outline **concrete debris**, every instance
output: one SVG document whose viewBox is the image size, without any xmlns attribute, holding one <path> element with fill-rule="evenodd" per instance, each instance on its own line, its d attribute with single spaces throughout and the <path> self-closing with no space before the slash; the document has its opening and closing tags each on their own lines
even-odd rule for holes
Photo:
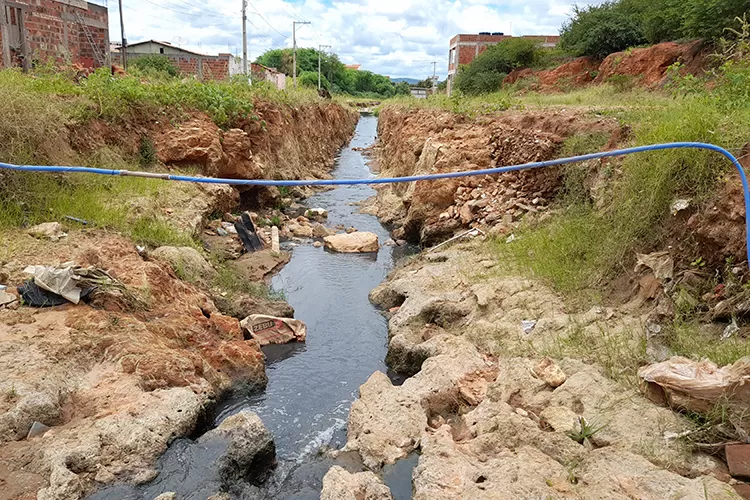
<svg viewBox="0 0 750 500">
<path fill-rule="evenodd" d="M 551 387 L 556 388 L 562 385 L 567 379 L 566 375 L 560 367 L 549 357 L 545 357 L 536 364 L 533 370 L 535 375 L 546 383 Z"/>
<path fill-rule="evenodd" d="M 390 500 L 393 498 L 389 488 L 371 471 L 352 473 L 339 466 L 332 466 L 323 479 L 323 485 L 320 500 Z"/>
<path fill-rule="evenodd" d="M 9 308 L 13 304 L 18 301 L 18 297 L 15 295 L 7 292 L 3 290 L 0 290 L 0 307 L 8 306 Z"/>
<path fill-rule="evenodd" d="M 271 251 L 276 253 L 280 252 L 279 229 L 277 226 L 272 226 L 271 231 Z"/>
<path fill-rule="evenodd" d="M 377 252 L 379 248 L 378 238 L 377 235 L 371 232 L 357 232 L 327 236 L 324 239 L 325 246 L 335 252 L 348 253 L 362 253 Z"/>
<path fill-rule="evenodd" d="M 57 222 L 50 222 L 39 224 L 28 229 L 27 233 L 32 236 L 39 239 L 47 239 L 51 241 L 57 241 L 67 236 L 67 233 L 63 232 L 61 224 Z"/>
</svg>

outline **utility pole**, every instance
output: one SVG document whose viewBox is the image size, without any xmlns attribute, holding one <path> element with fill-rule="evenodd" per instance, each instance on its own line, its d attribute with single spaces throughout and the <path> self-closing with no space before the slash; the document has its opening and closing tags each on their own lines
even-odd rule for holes
<svg viewBox="0 0 750 500">
<path fill-rule="evenodd" d="M 5 0 L 0 0 L 0 36 L 2 43 L 2 63 L 4 68 L 8 69 L 11 65 L 9 38 L 6 15 Z"/>
<path fill-rule="evenodd" d="M 321 53 L 324 48 L 329 48 L 332 46 L 328 45 L 319 45 L 318 56 L 318 87 L 319 91 L 321 88 Z"/>
<path fill-rule="evenodd" d="M 293 85 L 296 90 L 297 86 L 297 78 L 296 55 L 297 47 L 296 42 L 296 25 L 301 24 L 299 25 L 310 24 L 312 23 L 305 21 L 293 21 Z"/>
<path fill-rule="evenodd" d="M 437 63 L 438 62 L 434 61 L 432 62 L 433 68 L 432 86 L 433 94 L 437 93 L 436 92 L 437 88 L 436 65 Z"/>
<path fill-rule="evenodd" d="M 247 38 L 246 25 L 247 15 L 246 17 L 247 0 L 242 0 L 242 27 L 243 57 L 242 61 L 243 67 L 243 73 L 246 77 L 248 73 L 247 58 Z"/>
<path fill-rule="evenodd" d="M 121 61 L 123 70 L 127 70 L 127 59 L 126 52 L 127 42 L 124 29 L 123 8 L 122 4 L 122 0 L 119 0 L 119 13 L 120 17 L 121 37 Z"/>
</svg>

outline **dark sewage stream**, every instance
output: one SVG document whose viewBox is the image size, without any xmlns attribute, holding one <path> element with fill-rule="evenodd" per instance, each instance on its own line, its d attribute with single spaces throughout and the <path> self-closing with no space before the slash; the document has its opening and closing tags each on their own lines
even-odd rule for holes
<svg viewBox="0 0 750 500">
<path fill-rule="evenodd" d="M 295 310 L 295 317 L 304 321 L 308 328 L 307 342 L 266 347 L 268 384 L 264 392 L 224 401 L 217 410 L 214 426 L 232 414 L 245 410 L 256 412 L 274 436 L 277 450 L 278 467 L 260 489 L 250 488 L 234 495 L 239 498 L 319 499 L 323 476 L 334 462 L 318 454 L 322 446 L 338 447 L 344 444 L 348 412 L 361 384 L 376 370 L 386 372 L 387 321 L 368 299 L 369 292 L 383 281 L 399 255 L 412 251 L 405 247 L 382 246 L 377 254 L 336 254 L 306 243 L 293 247 L 291 260 L 272 281 L 272 288 L 283 293 Z M 222 490 L 215 463 L 219 451 L 200 445 L 189 439 L 177 439 L 158 462 L 159 475 L 153 482 L 138 487 L 118 486 L 97 493 L 90 498 L 151 499 L 164 492 L 176 492 L 178 499 L 203 499 Z M 381 243 L 391 236 L 374 216 L 359 213 L 355 204 L 375 194 L 371 186 L 340 186 L 317 194 L 304 201 L 307 208 L 322 207 L 329 211 L 328 226 L 342 225 L 376 233 Z M 339 154 L 333 174 L 337 179 L 357 179 L 374 177 L 361 153 L 355 149 L 371 145 L 376 138 L 377 118 L 363 115 L 350 142 Z M 386 470 L 386 480 L 393 487 L 396 498 L 410 498 L 410 472 L 414 459 Z"/>
</svg>

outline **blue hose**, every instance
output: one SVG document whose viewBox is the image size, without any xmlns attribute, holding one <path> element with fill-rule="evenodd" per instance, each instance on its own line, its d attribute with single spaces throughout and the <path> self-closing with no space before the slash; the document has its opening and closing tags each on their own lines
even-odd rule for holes
<svg viewBox="0 0 750 500">
<path fill-rule="evenodd" d="M 497 174 L 516 171 L 553 166 L 643 152 L 685 148 L 702 149 L 717 152 L 729 159 L 738 171 L 743 187 L 746 227 L 746 248 L 749 268 L 750 266 L 750 190 L 745 172 L 736 157 L 724 148 L 711 144 L 695 142 L 677 142 L 642 146 L 590 154 L 539 162 L 535 162 L 519 165 L 476 170 L 390 178 L 351 179 L 298 180 L 232 179 L 187 176 L 92 168 L 59 166 L 22 166 L 0 163 L 0 168 L 23 171 L 70 173 L 90 173 L 104 175 L 114 175 L 146 177 L 175 181 L 216 184 L 264 186 L 330 186 L 353 185 L 369 185 L 433 180 Z"/>
</svg>

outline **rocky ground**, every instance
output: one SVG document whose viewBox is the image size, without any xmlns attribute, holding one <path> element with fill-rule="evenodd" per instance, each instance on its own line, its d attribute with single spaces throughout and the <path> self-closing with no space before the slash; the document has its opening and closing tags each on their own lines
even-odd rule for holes
<svg viewBox="0 0 750 500">
<path fill-rule="evenodd" d="M 419 256 L 396 271 L 370 297 L 389 314 L 389 366 L 401 372 L 414 374 L 400 386 L 394 386 L 384 373 L 375 373 L 362 387 L 349 415 L 347 451 L 359 451 L 368 470 L 376 471 L 419 450 L 419 462 L 412 475 L 415 498 L 720 498 L 738 498 L 724 463 L 708 455 L 690 452 L 675 436 L 691 427 L 689 422 L 668 408 L 657 406 L 642 396 L 633 381 L 606 362 L 637 347 L 645 319 L 635 309 L 596 307 L 581 313 L 570 311 L 561 298 L 540 283 L 502 273 L 478 241 Z M 329 492 L 336 489 L 331 485 L 377 492 L 372 498 L 387 498 L 374 478 L 332 470 L 326 478 Z M 588 339 L 602 339 L 591 351 L 602 350 L 599 363 L 561 356 L 559 346 Z M 332 494 L 323 498 L 351 498 Z"/>
<path fill-rule="evenodd" d="M 379 115 L 379 140 L 376 153 L 381 176 L 399 176 L 484 169 L 552 159 L 556 157 L 565 138 L 578 133 L 598 133 L 609 137 L 610 144 L 615 145 L 625 133 L 616 120 L 585 111 L 572 110 L 534 111 L 485 116 L 472 119 L 450 112 L 432 109 L 405 110 L 398 107 L 387 107 Z M 507 232 L 512 224 L 525 214 L 544 212 L 556 194 L 561 181 L 560 170 L 552 168 L 496 175 L 379 186 L 372 210 L 385 222 L 397 226 L 393 236 L 429 246 L 444 240 L 461 227 L 482 225 L 497 228 L 497 232 Z"/>
</svg>

